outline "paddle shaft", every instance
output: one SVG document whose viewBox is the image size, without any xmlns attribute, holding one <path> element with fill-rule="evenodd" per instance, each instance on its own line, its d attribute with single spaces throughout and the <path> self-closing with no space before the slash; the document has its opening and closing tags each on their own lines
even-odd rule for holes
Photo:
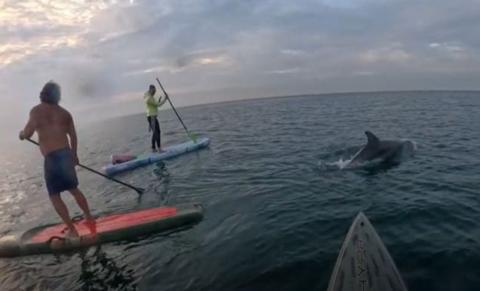
<svg viewBox="0 0 480 291">
<path fill-rule="evenodd" d="M 136 187 L 121 181 L 106 175 L 93 169 L 88 167 L 81 164 L 79 164 L 77 165 L 91 172 L 101 176 L 115 182 L 130 188 L 134 190 L 139 194 L 142 194 L 144 191 L 144 189 Z M 38 146 L 40 144 L 39 143 L 29 138 L 27 138 L 28 141 Z"/>
<path fill-rule="evenodd" d="M 163 87 L 161 83 L 157 77 L 156 79 L 159 85 L 166 97 L 174 112 L 183 126 L 188 136 L 193 139 L 189 131 L 184 123 L 182 119 L 175 108 L 169 97 L 169 96 Z"/>
</svg>

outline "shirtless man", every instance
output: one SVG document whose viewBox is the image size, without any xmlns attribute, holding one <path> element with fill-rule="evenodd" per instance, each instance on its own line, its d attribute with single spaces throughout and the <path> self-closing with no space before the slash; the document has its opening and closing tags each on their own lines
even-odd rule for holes
<svg viewBox="0 0 480 291">
<path fill-rule="evenodd" d="M 39 140 L 40 151 L 45 158 L 44 167 L 44 174 L 49 197 L 56 211 L 67 227 L 68 231 L 67 236 L 74 237 L 78 237 L 78 233 L 69 215 L 68 209 L 59 194 L 64 191 L 69 191 L 74 197 L 78 205 L 84 213 L 87 223 L 93 224 L 94 220 L 90 213 L 87 201 L 81 191 L 77 188 L 78 183 L 75 166 L 79 163 L 77 153 L 77 138 L 74 123 L 72 117 L 68 111 L 58 105 L 61 94 L 60 87 L 52 81 L 45 84 L 40 94 L 40 99 L 41 103 L 33 108 L 30 112 L 30 117 L 24 129 L 20 132 L 19 137 L 21 140 L 30 138 L 36 130 Z"/>
</svg>

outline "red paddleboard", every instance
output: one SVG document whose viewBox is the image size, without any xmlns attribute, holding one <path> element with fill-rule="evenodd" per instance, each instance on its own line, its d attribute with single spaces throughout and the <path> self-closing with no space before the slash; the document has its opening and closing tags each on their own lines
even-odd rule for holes
<svg viewBox="0 0 480 291">
<path fill-rule="evenodd" d="M 41 226 L 19 234 L 5 236 L 0 239 L 0 257 L 8 257 L 64 251 L 96 245 L 108 242 L 129 239 L 148 234 L 171 229 L 196 222 L 202 219 L 203 213 L 203 208 L 199 205 L 193 205 L 184 207 L 162 207 L 146 209 L 120 214 L 105 215 L 97 218 L 94 225 L 86 223 L 85 219 L 74 223 L 80 237 L 74 238 L 69 238 L 65 237 L 66 229 L 64 224 L 60 224 Z"/>
</svg>

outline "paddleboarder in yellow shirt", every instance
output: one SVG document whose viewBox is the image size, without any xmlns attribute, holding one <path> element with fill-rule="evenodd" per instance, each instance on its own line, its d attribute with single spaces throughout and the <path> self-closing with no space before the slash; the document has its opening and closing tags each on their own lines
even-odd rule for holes
<svg viewBox="0 0 480 291">
<path fill-rule="evenodd" d="M 158 112 L 158 108 L 162 106 L 167 100 L 166 96 L 162 99 L 161 95 L 158 100 L 159 101 L 155 100 L 154 96 L 156 92 L 156 89 L 154 85 L 150 85 L 148 91 L 144 95 L 145 106 L 146 106 L 147 119 L 149 126 L 149 128 L 152 132 L 151 144 L 153 152 L 162 151 L 161 144 L 161 131 L 159 123 L 157 118 Z"/>
</svg>

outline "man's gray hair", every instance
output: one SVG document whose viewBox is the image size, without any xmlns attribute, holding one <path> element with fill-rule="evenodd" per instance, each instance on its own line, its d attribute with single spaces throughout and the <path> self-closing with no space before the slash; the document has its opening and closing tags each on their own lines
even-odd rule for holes
<svg viewBox="0 0 480 291">
<path fill-rule="evenodd" d="M 40 97 L 41 101 L 46 103 L 53 104 L 58 104 L 60 100 L 61 96 L 61 89 L 59 85 L 53 81 L 50 81 L 45 84 L 40 93 Z"/>
</svg>

